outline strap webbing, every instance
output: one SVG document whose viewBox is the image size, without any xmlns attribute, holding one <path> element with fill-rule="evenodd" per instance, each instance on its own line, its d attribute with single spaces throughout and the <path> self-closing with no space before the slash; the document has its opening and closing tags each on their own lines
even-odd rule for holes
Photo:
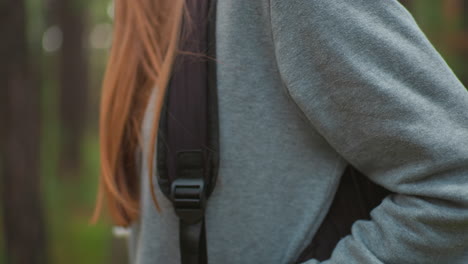
<svg viewBox="0 0 468 264">
<path fill-rule="evenodd" d="M 179 234 L 181 255 L 181 263 L 188 264 L 201 263 L 207 263 L 206 241 L 205 226 L 205 222 L 203 218 L 202 220 L 194 224 L 187 224 L 181 220 L 180 220 L 179 224 L 180 232 Z"/>
<path fill-rule="evenodd" d="M 204 56 L 215 57 L 215 36 L 216 0 L 186 0 L 186 5 L 190 20 L 188 24 L 185 15 L 182 22 L 180 50 L 191 54 L 178 54 L 175 59 L 173 71 L 168 86 L 160 121 L 157 146 L 157 156 L 158 182 L 163 193 L 172 201 L 176 213 L 179 218 L 179 236 L 181 264 L 207 264 L 207 252 L 204 213 L 207 199 L 213 190 L 216 181 L 219 156 L 216 79 L 216 69 L 214 61 Z M 203 55 L 190 55 L 194 53 Z"/>
</svg>

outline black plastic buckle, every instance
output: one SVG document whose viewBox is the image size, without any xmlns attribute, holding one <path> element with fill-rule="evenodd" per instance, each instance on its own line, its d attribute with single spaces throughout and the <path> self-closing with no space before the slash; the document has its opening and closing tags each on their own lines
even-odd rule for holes
<svg viewBox="0 0 468 264">
<path fill-rule="evenodd" d="M 206 204 L 205 179 L 205 159 L 201 150 L 186 150 L 184 151 L 179 151 L 176 156 L 176 171 L 177 178 L 172 181 L 171 188 L 171 197 L 175 211 L 181 220 L 187 223 L 195 223 L 203 218 Z"/>
</svg>

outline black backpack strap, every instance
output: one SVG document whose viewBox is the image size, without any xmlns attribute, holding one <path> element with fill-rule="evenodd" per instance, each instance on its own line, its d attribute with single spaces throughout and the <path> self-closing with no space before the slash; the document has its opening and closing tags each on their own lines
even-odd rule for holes
<svg viewBox="0 0 468 264">
<path fill-rule="evenodd" d="M 176 213 L 179 218 L 179 235 L 181 258 L 183 264 L 206 263 L 206 244 L 204 224 L 204 214 L 206 205 L 205 166 L 205 161 L 204 152 L 200 150 L 188 150 L 178 152 L 176 162 L 177 178 L 172 181 L 171 188 L 171 199 Z M 204 262 L 201 258 L 205 258 Z"/>
<path fill-rule="evenodd" d="M 170 79 L 164 101 L 159 124 L 157 143 L 157 180 L 161 190 L 170 200 L 173 204 L 175 212 L 179 219 L 179 237 L 181 260 L 181 264 L 207 264 L 207 255 L 206 236 L 204 216 L 207 199 L 213 191 L 216 181 L 219 163 L 219 138 L 215 60 L 187 55 L 178 55 L 175 60 L 173 73 Z M 215 57 L 215 36 L 216 0 L 193 0 L 185 2 L 193 23 L 191 32 L 182 20 L 181 37 L 185 39 L 180 50 L 209 55 L 210 59 Z"/>
<path fill-rule="evenodd" d="M 180 241 L 181 263 L 207 263 L 206 239 L 205 222 L 204 220 L 191 225 L 185 225 L 182 223 L 180 223 Z"/>
</svg>

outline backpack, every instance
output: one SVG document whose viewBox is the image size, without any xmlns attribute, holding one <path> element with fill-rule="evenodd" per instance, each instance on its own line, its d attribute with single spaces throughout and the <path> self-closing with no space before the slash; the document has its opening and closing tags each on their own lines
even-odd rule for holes
<svg viewBox="0 0 468 264">
<path fill-rule="evenodd" d="M 170 79 L 162 108 L 157 141 L 157 158 L 156 163 L 158 184 L 163 194 L 172 202 L 175 212 L 179 219 L 179 239 L 182 264 L 207 264 L 206 235 L 204 217 L 207 200 L 215 187 L 219 163 L 219 140 L 216 81 L 216 64 L 211 60 L 202 60 L 178 56 L 175 61 L 173 74 Z M 312 258 L 322 261 L 328 259 L 339 240 L 350 233 L 352 224 L 356 221 L 370 219 L 370 211 L 380 203 L 391 192 L 375 184 L 350 164 L 345 170 L 329 210 L 312 240 L 304 249 L 294 263 L 302 263 Z M 182 21 L 182 34 L 188 34 L 191 41 L 185 43 L 182 49 L 197 53 L 207 51 L 208 56 L 215 57 L 215 42 L 216 0 L 199 0 L 197 1 L 187 1 L 187 7 L 191 15 L 196 31 L 186 32 Z"/>
</svg>

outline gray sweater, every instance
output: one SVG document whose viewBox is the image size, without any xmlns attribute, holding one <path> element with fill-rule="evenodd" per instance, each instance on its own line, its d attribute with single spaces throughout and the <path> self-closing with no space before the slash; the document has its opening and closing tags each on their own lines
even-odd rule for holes
<svg viewBox="0 0 468 264">
<path fill-rule="evenodd" d="M 220 166 L 217 186 L 207 205 L 206 221 L 209 264 L 280 264 L 293 262 L 311 239 L 325 216 L 346 165 L 352 164 L 376 183 L 396 193 L 387 197 L 372 213 L 370 221 L 359 220 L 352 226 L 352 234 L 341 239 L 330 258 L 321 264 L 400 264 L 409 263 L 468 264 L 468 92 L 420 29 L 411 15 L 397 0 L 218 0 L 217 40 L 220 135 Z M 164 212 L 159 214 L 152 203 L 147 176 L 147 165 L 144 158 L 141 165 L 142 217 L 131 226 L 129 245 L 131 264 L 179 264 L 178 222 L 170 203 L 155 184 L 155 192 Z M 148 154 L 149 130 L 152 120 L 150 104 L 143 126 L 145 145 L 143 156 Z M 317 264 L 318 260 L 309 260 L 305 264 Z"/>
</svg>

